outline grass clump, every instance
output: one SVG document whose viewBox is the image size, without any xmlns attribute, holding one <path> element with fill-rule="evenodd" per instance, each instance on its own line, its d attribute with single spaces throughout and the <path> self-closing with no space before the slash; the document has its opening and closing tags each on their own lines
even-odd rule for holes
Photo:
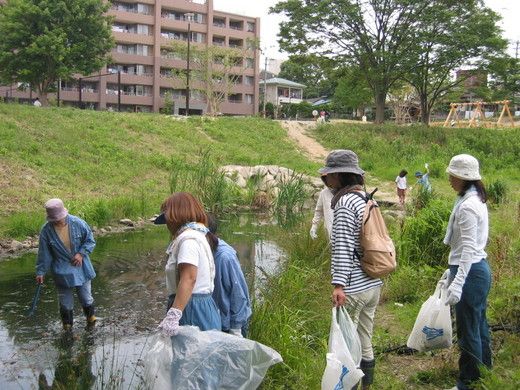
<svg viewBox="0 0 520 390">
<path fill-rule="evenodd" d="M 283 226 L 289 225 L 294 221 L 295 217 L 301 213 L 305 202 L 310 196 L 305 188 L 305 183 L 301 174 L 294 173 L 289 176 L 281 179 L 276 185 L 277 195 L 273 205 L 274 214 L 279 224 Z"/>
</svg>

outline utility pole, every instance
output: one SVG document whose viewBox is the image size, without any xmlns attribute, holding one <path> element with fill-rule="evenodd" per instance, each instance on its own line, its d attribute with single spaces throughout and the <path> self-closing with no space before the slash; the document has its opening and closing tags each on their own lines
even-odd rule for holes
<svg viewBox="0 0 520 390">
<path fill-rule="evenodd" d="M 187 79 L 186 88 L 186 111 L 185 116 L 189 116 L 190 93 L 190 52 L 191 30 L 191 23 L 192 17 L 195 15 L 192 13 L 186 13 L 185 16 L 187 18 L 188 22 L 188 26 L 187 47 L 187 66 L 186 81 Z"/>
<path fill-rule="evenodd" d="M 266 55 L 265 57 L 264 72 L 264 78 L 263 82 L 264 86 L 263 101 L 263 114 L 264 120 L 266 117 L 266 96 L 267 92 L 266 87 L 267 66 L 268 59 Z"/>
<path fill-rule="evenodd" d="M 121 72 L 119 69 L 118 74 L 118 112 L 121 112 Z"/>
</svg>

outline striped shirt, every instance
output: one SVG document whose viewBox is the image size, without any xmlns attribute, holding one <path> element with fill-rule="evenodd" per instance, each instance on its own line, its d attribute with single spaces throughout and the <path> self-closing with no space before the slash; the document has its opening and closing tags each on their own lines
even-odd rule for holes
<svg viewBox="0 0 520 390">
<path fill-rule="evenodd" d="M 332 253 L 331 269 L 332 279 L 332 284 L 344 286 L 344 290 L 346 294 L 353 294 L 362 292 L 381 285 L 382 281 L 378 278 L 371 278 L 362 270 L 359 259 L 355 252 L 362 258 L 362 251 L 360 243 L 360 235 L 364 212 L 366 204 L 362 198 L 352 193 L 347 193 L 341 197 L 335 206 L 331 241 Z"/>
</svg>

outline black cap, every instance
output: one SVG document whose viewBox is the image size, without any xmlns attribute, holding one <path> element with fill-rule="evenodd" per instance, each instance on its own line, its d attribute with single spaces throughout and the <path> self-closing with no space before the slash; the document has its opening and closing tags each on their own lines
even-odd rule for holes
<svg viewBox="0 0 520 390">
<path fill-rule="evenodd" d="M 161 213 L 156 219 L 155 217 L 154 224 L 157 225 L 166 224 L 166 218 L 164 213 Z"/>
</svg>

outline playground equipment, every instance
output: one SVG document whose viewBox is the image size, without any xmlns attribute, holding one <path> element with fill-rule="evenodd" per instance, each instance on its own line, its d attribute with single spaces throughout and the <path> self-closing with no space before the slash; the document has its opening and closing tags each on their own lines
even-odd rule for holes
<svg viewBox="0 0 520 390">
<path fill-rule="evenodd" d="M 464 124 L 468 127 L 483 127 L 490 124 L 497 127 L 502 125 L 502 121 L 506 115 L 511 126 L 512 127 L 516 126 L 509 107 L 510 100 L 502 100 L 504 101 L 486 102 L 452 103 L 450 105 L 451 109 L 444 123 L 443 127 L 459 127 L 461 120 L 459 117 L 459 112 L 470 112 L 469 121 L 466 120 L 469 118 L 464 118 Z M 494 113 L 499 111 L 500 107 L 502 107 L 498 120 L 494 123 Z M 491 108 L 493 111 L 486 111 L 486 108 Z"/>
</svg>

